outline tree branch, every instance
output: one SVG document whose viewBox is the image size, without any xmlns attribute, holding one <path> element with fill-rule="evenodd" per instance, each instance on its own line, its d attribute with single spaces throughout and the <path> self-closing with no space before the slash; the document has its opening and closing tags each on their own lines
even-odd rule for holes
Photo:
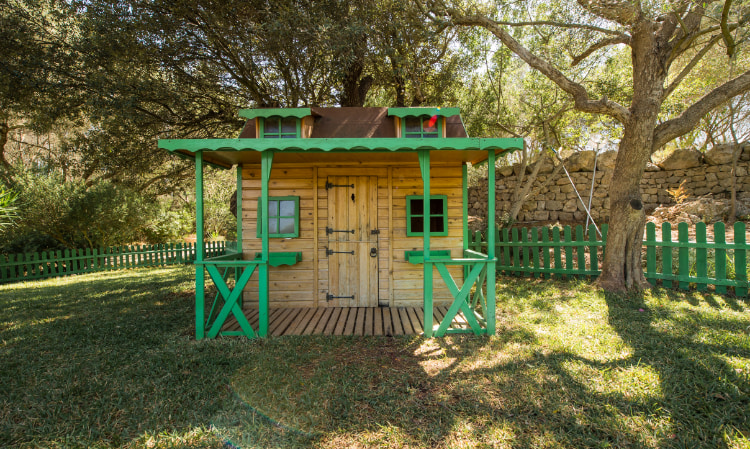
<svg viewBox="0 0 750 449">
<path fill-rule="evenodd" d="M 626 44 L 626 45 L 630 43 L 630 37 L 626 35 L 622 35 L 620 36 L 614 36 L 609 38 L 603 39 L 595 43 L 578 56 L 574 57 L 571 63 L 571 66 L 574 67 L 584 60 L 589 56 L 596 51 L 600 49 L 611 45 L 622 44 Z"/>
<path fill-rule="evenodd" d="M 654 133 L 652 152 L 657 150 L 668 142 L 691 131 L 701 119 L 709 112 L 735 96 L 740 95 L 746 92 L 750 91 L 750 69 L 741 75 L 727 82 L 708 93 L 695 103 L 683 112 L 680 116 L 662 123 L 657 126 Z"/>
<path fill-rule="evenodd" d="M 618 23 L 622 25 L 632 25 L 642 13 L 639 1 L 632 2 L 628 1 L 606 0 L 578 0 L 578 4 L 586 10 L 595 15 Z"/>
<path fill-rule="evenodd" d="M 720 36 L 715 36 L 699 51 L 683 69 L 664 91 L 662 95 L 662 100 L 666 99 L 675 89 L 692 70 L 711 48 L 720 40 Z"/>
<path fill-rule="evenodd" d="M 550 63 L 532 53 L 517 41 L 507 32 L 494 21 L 483 16 L 472 15 L 451 18 L 453 24 L 460 26 L 479 26 L 486 29 L 492 33 L 507 47 L 533 68 L 540 72 L 573 97 L 576 109 L 584 112 L 608 115 L 624 123 L 630 118 L 630 112 L 620 104 L 609 100 L 605 97 L 596 101 L 590 99 L 588 93 L 584 87 L 568 78 Z"/>
<path fill-rule="evenodd" d="M 731 58 L 734 54 L 736 45 L 727 24 L 730 9 L 732 4 L 732 0 L 725 0 L 724 6 L 723 6 L 721 19 L 720 23 L 721 27 L 722 35 L 727 48 L 727 55 Z"/>
<path fill-rule="evenodd" d="M 519 22 L 497 21 L 498 25 L 515 27 L 530 26 L 551 26 L 559 28 L 581 29 L 598 32 L 615 36 L 625 39 L 629 37 L 627 34 L 620 31 L 608 29 L 586 24 L 569 23 L 550 21 L 533 21 Z"/>
</svg>

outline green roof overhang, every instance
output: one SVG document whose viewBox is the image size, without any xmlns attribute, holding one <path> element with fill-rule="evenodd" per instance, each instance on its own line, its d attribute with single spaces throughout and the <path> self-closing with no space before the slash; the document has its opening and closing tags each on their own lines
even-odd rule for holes
<svg viewBox="0 0 750 449">
<path fill-rule="evenodd" d="M 475 163 L 487 158 L 487 152 L 493 150 L 497 153 L 508 152 L 523 149 L 523 139 L 517 138 L 387 138 L 310 138 L 276 139 L 239 138 L 235 139 L 159 139 L 158 147 L 180 155 L 191 157 L 198 151 L 202 151 L 207 162 L 228 168 L 237 163 L 254 163 L 260 160 L 260 153 L 271 150 L 276 154 L 275 159 L 284 155 L 289 155 L 290 160 L 302 162 L 320 159 L 328 154 L 334 154 L 344 157 L 349 154 L 352 159 L 366 159 L 366 154 L 376 154 L 396 160 L 398 155 L 406 156 L 419 150 L 428 150 L 442 154 L 443 159 L 459 160 Z"/>
<path fill-rule="evenodd" d="M 402 118 L 407 117 L 432 116 L 439 115 L 437 116 L 448 117 L 458 115 L 460 114 L 460 108 L 442 108 L 438 107 L 426 108 L 405 108 L 388 108 L 388 115 Z"/>
<path fill-rule="evenodd" d="M 258 117 L 266 118 L 275 116 L 279 116 L 284 118 L 289 117 L 303 118 L 312 115 L 311 108 L 264 108 L 262 109 L 241 109 L 239 112 L 239 116 L 247 119 L 252 119 Z"/>
</svg>

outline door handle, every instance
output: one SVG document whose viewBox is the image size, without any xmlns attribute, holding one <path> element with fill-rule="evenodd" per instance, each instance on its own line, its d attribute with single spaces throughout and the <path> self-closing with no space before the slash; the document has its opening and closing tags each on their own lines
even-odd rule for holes
<svg viewBox="0 0 750 449">
<path fill-rule="evenodd" d="M 370 257 L 377 257 L 377 248 L 371 248 L 370 253 Z"/>
</svg>

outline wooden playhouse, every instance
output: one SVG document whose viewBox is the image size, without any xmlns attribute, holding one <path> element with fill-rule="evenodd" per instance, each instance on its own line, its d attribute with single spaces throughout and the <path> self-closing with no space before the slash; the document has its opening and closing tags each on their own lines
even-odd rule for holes
<svg viewBox="0 0 750 449">
<path fill-rule="evenodd" d="M 224 335 L 263 336 L 304 330 L 308 332 L 388 334 L 410 329 L 432 337 L 454 332 L 495 334 L 494 285 L 495 261 L 494 242 L 489 242 L 487 254 L 468 250 L 467 203 L 467 163 L 488 162 L 492 167 L 498 154 L 522 148 L 522 139 L 500 138 L 468 138 L 457 108 L 293 108 L 241 110 L 240 115 L 248 120 L 238 139 L 159 139 L 159 148 L 195 159 L 198 249 L 203 247 L 203 167 L 208 164 L 226 169 L 237 168 L 238 252 L 208 259 L 198 253 L 196 263 L 196 338 Z M 219 291 L 211 306 L 207 307 L 205 288 L 206 273 Z M 488 170 L 489 216 L 494 217 L 494 170 Z M 487 236 L 494 236 L 494 220 L 488 220 Z M 234 273 L 235 282 L 230 289 L 228 274 Z"/>
</svg>

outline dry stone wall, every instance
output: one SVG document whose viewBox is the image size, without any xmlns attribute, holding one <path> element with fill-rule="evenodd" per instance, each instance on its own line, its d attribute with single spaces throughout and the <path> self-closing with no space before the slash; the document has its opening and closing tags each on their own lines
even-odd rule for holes
<svg viewBox="0 0 750 449">
<path fill-rule="evenodd" d="M 675 204 L 673 197 L 669 194 L 668 189 L 679 189 L 682 182 L 684 193 L 691 198 L 710 195 L 716 198 L 729 198 L 731 189 L 731 155 L 735 147 L 729 144 L 715 147 L 704 154 L 694 150 L 677 150 L 665 160 L 648 166 L 641 182 L 642 198 L 648 213 L 657 207 Z M 586 221 L 585 210 L 565 172 L 561 170 L 552 180 L 552 164 L 542 169 L 531 190 L 537 193 L 525 203 L 518 215 L 517 222 L 542 222 L 579 223 Z M 594 151 L 575 153 L 563 162 L 583 201 L 588 205 L 593 180 L 595 176 L 591 206 L 592 217 L 598 222 L 609 221 L 610 205 L 608 194 L 613 172 L 615 152 L 601 153 L 597 159 L 597 169 L 594 176 Z M 504 214 L 512 208 L 511 197 L 519 178 L 520 166 L 498 168 L 496 174 L 497 219 L 502 220 Z M 750 200 L 750 142 L 744 142 L 736 170 L 737 196 L 739 200 Z M 480 179 L 478 187 L 469 188 L 469 215 L 485 218 L 487 214 L 487 190 L 486 179 Z"/>
</svg>

